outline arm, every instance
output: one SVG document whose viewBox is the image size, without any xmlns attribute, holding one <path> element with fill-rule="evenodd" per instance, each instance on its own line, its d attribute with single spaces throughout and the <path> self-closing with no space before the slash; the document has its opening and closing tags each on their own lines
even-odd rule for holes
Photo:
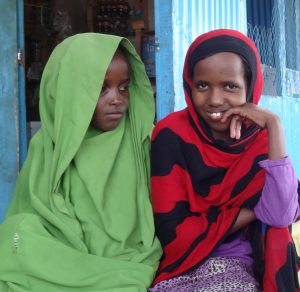
<svg viewBox="0 0 300 292">
<path fill-rule="evenodd" d="M 287 226 L 294 222 L 299 213 L 299 209 L 297 187 L 297 179 L 291 162 L 289 158 L 285 158 L 287 155 L 285 144 L 284 131 L 281 123 L 279 117 L 272 112 L 250 103 L 247 103 L 240 107 L 233 108 L 224 114 L 223 118 L 224 122 L 227 118 L 231 117 L 230 137 L 239 139 L 242 121 L 245 119 L 267 130 L 269 147 L 269 160 L 260 163 L 260 166 L 264 168 L 266 173 L 266 182 L 260 200 L 254 210 L 254 214 L 247 216 L 250 223 L 250 218 L 256 217 L 265 223 L 273 226 L 280 227 Z M 238 225 L 240 219 L 238 218 L 236 224 Z"/>
<path fill-rule="evenodd" d="M 234 232 L 239 230 L 248 225 L 257 218 L 254 212 L 255 211 L 246 208 L 242 208 L 232 228 L 231 227 L 230 233 L 234 233 Z"/>
<path fill-rule="evenodd" d="M 279 117 L 269 112 L 268 113 L 265 128 L 266 128 L 268 133 L 269 159 L 272 160 L 280 159 L 286 157 L 287 155 L 285 144 L 284 131 L 280 120 Z"/>
<path fill-rule="evenodd" d="M 279 117 L 272 112 L 268 110 L 251 103 L 246 103 L 239 107 L 232 108 L 227 111 L 223 116 L 221 121 L 224 122 L 229 118 L 231 118 L 230 133 L 230 137 L 233 138 L 239 139 L 241 135 L 241 126 L 243 121 L 246 120 L 252 123 L 256 124 L 260 127 L 266 129 L 268 133 L 269 153 L 269 159 L 274 160 L 283 158 L 287 156 L 285 144 L 284 131 Z"/>
<path fill-rule="evenodd" d="M 291 161 L 289 157 L 277 160 L 266 160 L 259 163 L 265 170 L 266 174 L 266 180 L 261 197 L 254 209 L 257 218 L 267 224 L 276 227 L 284 227 L 293 223 L 297 218 L 299 214 L 298 194 L 297 190 L 298 184 L 297 178 Z"/>
<path fill-rule="evenodd" d="M 258 219 L 268 225 L 280 228 L 288 226 L 294 222 L 295 222 L 299 214 L 298 194 L 297 191 L 298 181 L 291 161 L 289 157 L 277 160 L 266 160 L 259 163 L 266 171 L 266 181 L 259 201 L 253 210 L 242 208 L 234 225 L 231 230 L 232 233 L 244 227 L 257 218 Z"/>
</svg>

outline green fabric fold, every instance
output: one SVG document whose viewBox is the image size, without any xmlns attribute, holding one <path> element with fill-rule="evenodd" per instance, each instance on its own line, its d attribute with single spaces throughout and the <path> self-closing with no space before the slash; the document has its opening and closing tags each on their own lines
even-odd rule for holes
<svg viewBox="0 0 300 292">
<path fill-rule="evenodd" d="M 14 195 L 5 220 L 0 227 L 0 292 L 13 291 L 17 292 L 34 291 L 40 292 L 49 291 L 146 291 L 154 276 L 161 253 L 161 248 L 155 236 L 152 209 L 149 197 L 149 135 L 154 117 L 154 102 L 151 86 L 142 62 L 129 41 L 120 37 L 90 33 L 85 33 L 70 37 L 57 46 L 51 55 L 43 73 L 40 89 L 40 106 L 41 128 L 31 141 L 27 158 L 18 179 Z M 131 69 L 131 78 L 129 88 L 130 100 L 127 114 L 116 129 L 106 132 L 101 132 L 89 127 L 107 69 L 119 44 L 125 48 Z"/>
</svg>

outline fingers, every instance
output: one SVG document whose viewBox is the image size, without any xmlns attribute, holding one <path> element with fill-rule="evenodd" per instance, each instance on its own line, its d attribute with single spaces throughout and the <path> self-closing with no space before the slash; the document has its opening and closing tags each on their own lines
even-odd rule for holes
<svg viewBox="0 0 300 292">
<path fill-rule="evenodd" d="M 229 117 L 234 115 L 238 116 L 242 119 L 244 119 L 246 117 L 244 112 L 241 107 L 237 107 L 235 108 L 231 108 L 224 113 L 221 119 L 221 122 L 226 122 L 226 121 Z"/>
<path fill-rule="evenodd" d="M 241 106 L 228 109 L 223 115 L 221 119 L 221 122 L 225 123 L 228 119 L 232 120 L 234 116 L 238 116 L 242 119 L 246 119 L 248 121 L 257 125 L 262 128 L 266 127 L 266 124 L 270 117 L 275 115 L 271 112 L 258 106 L 251 103 L 246 103 Z M 237 122 L 233 120 L 234 125 L 233 126 L 235 130 L 231 130 L 234 132 L 236 130 L 236 127 L 234 127 L 236 123 Z"/>
<path fill-rule="evenodd" d="M 230 124 L 230 137 L 233 139 L 240 139 L 241 135 L 241 130 L 243 119 L 243 118 L 237 115 L 236 115 L 232 117 Z"/>
</svg>

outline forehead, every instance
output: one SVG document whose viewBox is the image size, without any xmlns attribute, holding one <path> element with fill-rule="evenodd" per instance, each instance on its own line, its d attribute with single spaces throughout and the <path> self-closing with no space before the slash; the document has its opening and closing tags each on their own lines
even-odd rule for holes
<svg viewBox="0 0 300 292">
<path fill-rule="evenodd" d="M 117 50 L 113 57 L 111 62 L 108 68 L 107 73 L 111 72 L 112 71 L 117 72 L 115 71 L 122 72 L 128 74 L 129 74 L 130 68 L 127 58 L 124 53 L 118 50 Z"/>
<path fill-rule="evenodd" d="M 117 49 L 113 57 L 111 62 L 117 61 L 120 62 L 125 62 L 129 68 L 129 64 L 128 59 L 126 55 L 127 54 L 122 51 L 124 50 Z"/>
<path fill-rule="evenodd" d="M 213 71 L 214 72 L 218 72 L 224 74 L 230 74 L 234 73 L 239 74 L 243 73 L 245 71 L 244 68 L 243 62 L 241 57 L 237 54 L 229 52 L 220 52 L 222 53 L 217 53 L 207 57 L 197 62 L 194 68 L 194 74 L 205 74 L 205 73 Z"/>
</svg>

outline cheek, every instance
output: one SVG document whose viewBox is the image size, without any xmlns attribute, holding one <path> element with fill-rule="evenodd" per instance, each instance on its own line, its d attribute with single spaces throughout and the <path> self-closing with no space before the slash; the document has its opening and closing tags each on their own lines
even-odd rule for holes
<svg viewBox="0 0 300 292">
<path fill-rule="evenodd" d="M 204 95 L 199 93 L 199 92 L 193 90 L 192 93 L 192 97 L 191 99 L 194 106 L 194 107 L 198 109 L 198 108 L 202 108 L 205 102 L 205 97 Z"/>
<path fill-rule="evenodd" d="M 125 111 L 127 111 L 129 107 L 129 101 L 130 103 L 129 98 L 128 96 L 126 99 L 125 98 L 123 103 L 125 108 Z"/>
<path fill-rule="evenodd" d="M 100 118 L 102 114 L 103 104 L 102 106 L 99 100 L 94 111 L 93 118 L 93 120 L 96 120 Z"/>
<path fill-rule="evenodd" d="M 246 101 L 246 93 L 238 95 L 229 95 L 227 99 L 229 104 L 231 105 L 229 106 L 235 107 L 243 105 Z"/>
<path fill-rule="evenodd" d="M 94 116 L 99 114 L 100 106 L 99 107 L 99 102 L 98 102 L 94 111 Z"/>
</svg>

